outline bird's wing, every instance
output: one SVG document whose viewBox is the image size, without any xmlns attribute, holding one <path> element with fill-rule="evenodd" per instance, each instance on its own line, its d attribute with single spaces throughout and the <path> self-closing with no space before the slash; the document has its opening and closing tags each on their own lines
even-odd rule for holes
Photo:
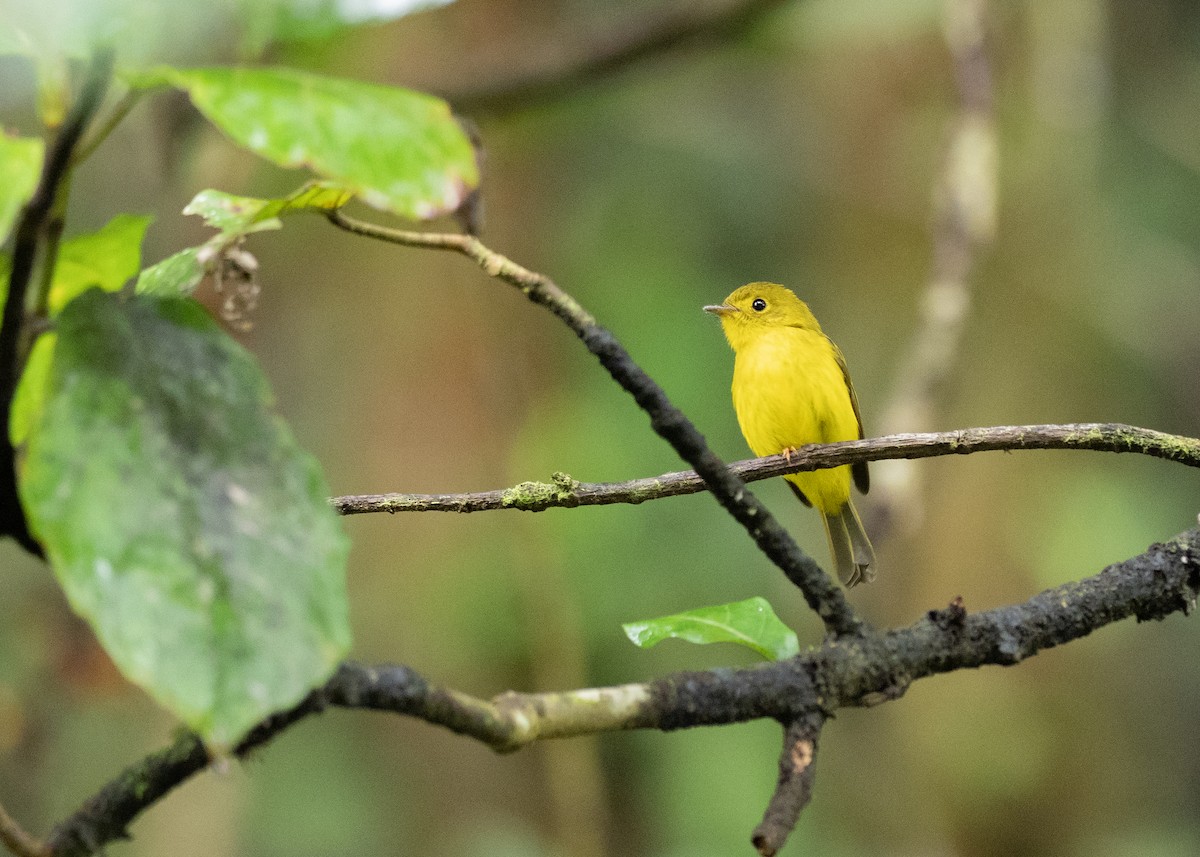
<svg viewBox="0 0 1200 857">
<path fill-rule="evenodd" d="M 864 433 L 860 409 L 855 390 L 849 374 L 844 356 L 836 344 L 830 341 L 837 363 L 842 372 L 845 383 L 849 393 L 852 406 L 858 425 L 858 438 L 863 439 Z M 868 492 L 870 482 L 869 478 L 868 461 L 855 462 L 851 467 L 854 482 L 859 491 L 864 494 Z"/>
<path fill-rule="evenodd" d="M 787 481 L 788 486 L 804 506 L 812 508 L 812 503 L 808 498 L 795 484 L 790 481 Z"/>
</svg>

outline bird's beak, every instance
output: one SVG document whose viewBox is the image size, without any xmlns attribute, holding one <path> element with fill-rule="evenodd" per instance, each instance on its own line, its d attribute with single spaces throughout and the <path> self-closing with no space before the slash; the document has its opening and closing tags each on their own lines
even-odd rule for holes
<svg viewBox="0 0 1200 857">
<path fill-rule="evenodd" d="M 739 311 L 736 307 L 725 304 L 713 305 L 704 306 L 703 310 L 714 315 L 722 317 Z"/>
</svg>

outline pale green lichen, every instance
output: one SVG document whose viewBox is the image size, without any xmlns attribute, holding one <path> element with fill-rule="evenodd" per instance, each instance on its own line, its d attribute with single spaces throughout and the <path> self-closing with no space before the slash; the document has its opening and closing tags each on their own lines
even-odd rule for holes
<svg viewBox="0 0 1200 857">
<path fill-rule="evenodd" d="M 1086 448 L 1105 447 L 1149 455 L 1183 463 L 1193 466 L 1200 466 L 1200 439 L 1164 433 L 1117 424 L 1099 424 L 1082 431 L 1074 432 L 1067 436 L 1068 441 Z"/>
<path fill-rule="evenodd" d="M 526 481 L 504 490 L 501 496 L 500 504 L 502 508 L 512 508 L 529 511 L 541 511 L 550 507 L 561 506 L 568 507 L 578 505 L 578 500 L 576 494 L 579 483 L 567 474 L 556 471 L 551 478 L 551 482 Z"/>
</svg>

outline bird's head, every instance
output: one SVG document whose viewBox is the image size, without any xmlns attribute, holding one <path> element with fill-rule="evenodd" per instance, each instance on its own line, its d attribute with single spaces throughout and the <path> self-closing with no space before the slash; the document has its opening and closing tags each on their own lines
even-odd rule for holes
<svg viewBox="0 0 1200 857">
<path fill-rule="evenodd" d="M 736 289 L 721 304 L 705 306 L 704 310 L 719 317 L 724 331 L 732 347 L 736 350 L 743 344 L 749 341 L 758 333 L 772 328 L 789 327 L 821 331 L 819 324 L 806 304 L 789 289 L 779 284 L 763 282 L 754 282 Z"/>
</svg>

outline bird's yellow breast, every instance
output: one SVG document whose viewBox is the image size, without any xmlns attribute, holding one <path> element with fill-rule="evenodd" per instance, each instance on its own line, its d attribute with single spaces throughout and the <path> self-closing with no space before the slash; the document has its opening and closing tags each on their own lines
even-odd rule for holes
<svg viewBox="0 0 1200 857">
<path fill-rule="evenodd" d="M 833 344 L 820 331 L 791 327 L 760 329 L 737 347 L 732 388 L 733 401 L 742 433 L 756 456 L 768 455 L 814 443 L 829 443 L 860 438 L 860 432 L 845 374 L 839 364 Z M 849 498 L 850 467 L 842 467 L 787 476 L 820 511 L 830 514 L 837 513 Z"/>
</svg>

